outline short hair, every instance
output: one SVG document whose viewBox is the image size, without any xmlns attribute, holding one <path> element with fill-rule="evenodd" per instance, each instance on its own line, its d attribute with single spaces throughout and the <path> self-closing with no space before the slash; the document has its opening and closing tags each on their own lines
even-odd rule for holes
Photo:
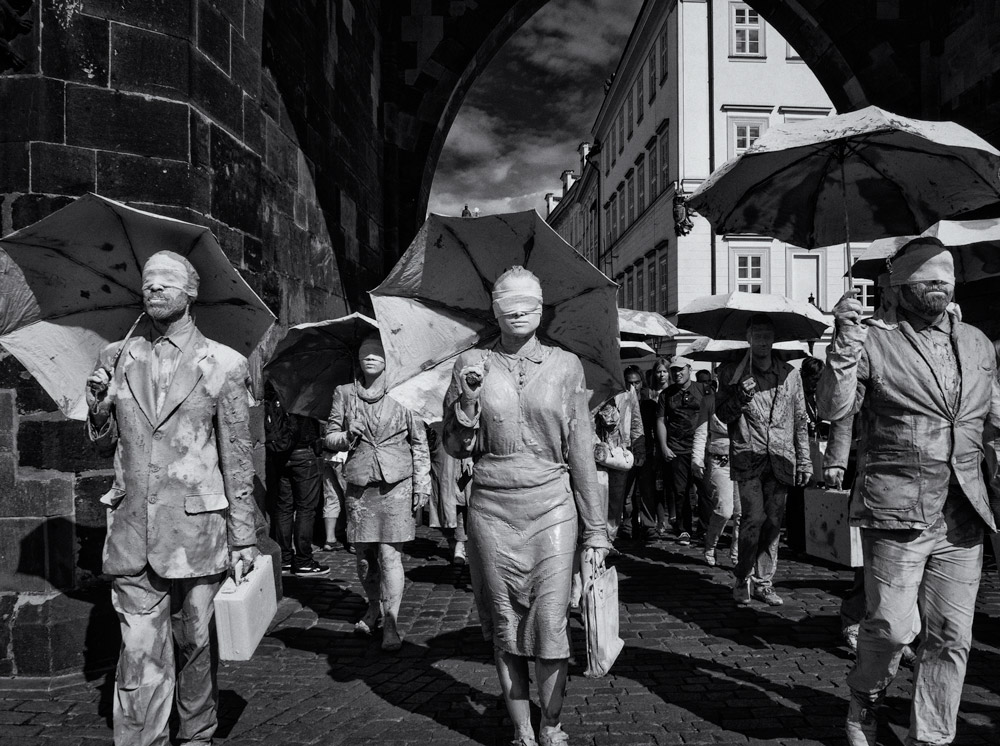
<svg viewBox="0 0 1000 746">
<path fill-rule="evenodd" d="M 702 382 L 710 381 L 712 377 L 711 372 L 705 369 L 699 369 L 695 375 L 697 380 L 699 380 Z M 699 378 L 704 375 L 706 377 L 703 379 Z"/>
<path fill-rule="evenodd" d="M 634 365 L 630 365 L 625 368 L 623 376 L 627 378 L 630 375 L 638 375 L 642 378 L 642 373 L 638 366 Z"/>
<path fill-rule="evenodd" d="M 762 313 L 756 313 L 749 318 L 746 325 L 746 329 L 748 330 L 752 327 L 757 326 L 766 326 L 773 330 L 775 328 L 773 320 L 771 319 L 769 315 Z"/>
<path fill-rule="evenodd" d="M 822 372 L 825 367 L 825 363 L 821 359 L 810 356 L 805 358 L 802 362 L 800 373 L 801 377 L 810 377 L 818 375 Z"/>
</svg>

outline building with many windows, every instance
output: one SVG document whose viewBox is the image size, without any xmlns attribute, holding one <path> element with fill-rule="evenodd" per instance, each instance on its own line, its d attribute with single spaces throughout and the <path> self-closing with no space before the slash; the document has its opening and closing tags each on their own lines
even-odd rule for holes
<svg viewBox="0 0 1000 746">
<path fill-rule="evenodd" d="M 578 250 L 620 284 L 619 301 L 623 307 L 659 311 L 670 318 L 697 296 L 736 290 L 785 294 L 829 309 L 841 295 L 846 267 L 842 247 L 805 250 L 762 236 L 716 235 L 704 218 L 675 209 L 675 202 L 694 191 L 719 165 L 743 152 L 773 124 L 828 116 L 833 106 L 820 84 L 792 47 L 749 6 L 739 1 L 648 0 L 641 9 L 593 127 L 593 148 L 583 149 L 580 170 L 563 174 L 563 195 L 548 199 L 548 221 Z"/>
</svg>

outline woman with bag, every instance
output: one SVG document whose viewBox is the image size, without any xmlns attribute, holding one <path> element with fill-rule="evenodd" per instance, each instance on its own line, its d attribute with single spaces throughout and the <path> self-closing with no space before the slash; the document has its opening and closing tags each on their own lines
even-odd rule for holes
<svg viewBox="0 0 1000 746">
<path fill-rule="evenodd" d="M 542 312 L 542 289 L 536 276 L 519 266 L 500 275 L 493 288 L 493 311 L 500 327 L 501 340 L 489 350 L 473 349 L 458 356 L 444 406 L 444 446 L 454 457 L 474 459 L 467 529 L 473 588 L 485 637 L 494 643 L 496 667 L 509 713 L 514 722 L 516 746 L 553 746 L 569 742 L 560 722 L 570 654 L 568 616 L 574 557 L 580 549 L 585 581 L 601 569 L 610 547 L 606 522 L 607 507 L 598 488 L 593 449 L 594 439 L 582 364 L 574 354 L 540 343 L 536 336 Z M 528 660 L 534 658 L 542 714 L 537 742 L 530 721 Z"/>
<path fill-rule="evenodd" d="M 633 466 L 641 467 L 645 458 L 642 451 L 643 430 L 636 393 L 630 389 L 615 396 L 604 403 L 595 414 L 595 428 L 597 439 L 594 452 L 600 481 L 606 485 L 608 493 L 607 507 L 608 530 L 611 541 L 615 540 L 622 520 L 629 474 Z"/>
<path fill-rule="evenodd" d="M 398 651 L 402 644 L 398 629 L 398 616 L 404 584 L 401 554 L 403 543 L 415 539 L 415 512 L 427 503 L 430 493 L 430 462 L 424 425 L 407 409 L 387 396 L 384 374 L 385 355 L 380 339 L 375 335 L 362 342 L 358 355 L 361 374 L 354 383 L 339 386 L 335 391 L 325 439 L 326 449 L 349 452 L 342 471 L 347 484 L 345 500 L 348 518 L 347 539 L 355 546 L 357 571 L 369 603 L 366 613 L 355 625 L 356 633 L 371 634 L 382 619 L 383 633 L 382 650 Z"/>
</svg>

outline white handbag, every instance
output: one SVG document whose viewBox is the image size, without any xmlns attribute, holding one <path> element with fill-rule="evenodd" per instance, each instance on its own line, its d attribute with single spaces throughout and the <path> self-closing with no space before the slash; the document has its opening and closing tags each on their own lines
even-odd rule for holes
<svg viewBox="0 0 1000 746">
<path fill-rule="evenodd" d="M 588 677 L 601 677 L 606 675 L 624 647 L 624 643 L 619 636 L 619 609 L 618 576 L 616 568 L 608 568 L 591 580 L 583 594 L 583 617 L 585 626 L 587 650 L 587 668 L 583 674 Z"/>
<path fill-rule="evenodd" d="M 610 446 L 605 443 L 599 443 L 595 445 L 595 460 L 598 465 L 608 469 L 623 471 L 628 471 L 634 466 L 634 456 L 632 452 L 623 446 Z"/>
</svg>

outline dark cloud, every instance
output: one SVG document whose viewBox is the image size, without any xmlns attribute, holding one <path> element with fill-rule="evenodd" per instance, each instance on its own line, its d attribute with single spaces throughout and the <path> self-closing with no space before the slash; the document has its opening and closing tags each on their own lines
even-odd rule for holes
<svg viewBox="0 0 1000 746">
<path fill-rule="evenodd" d="M 544 210 L 544 193 L 561 189 L 559 177 L 563 170 L 578 167 L 578 143 L 590 139 L 590 129 L 603 98 L 603 81 L 613 73 L 641 5 L 641 0 L 551 0 L 506 43 L 471 89 L 450 132 L 436 172 L 428 211 L 457 216 L 465 204 L 479 208 L 483 214 L 531 209 Z"/>
</svg>

